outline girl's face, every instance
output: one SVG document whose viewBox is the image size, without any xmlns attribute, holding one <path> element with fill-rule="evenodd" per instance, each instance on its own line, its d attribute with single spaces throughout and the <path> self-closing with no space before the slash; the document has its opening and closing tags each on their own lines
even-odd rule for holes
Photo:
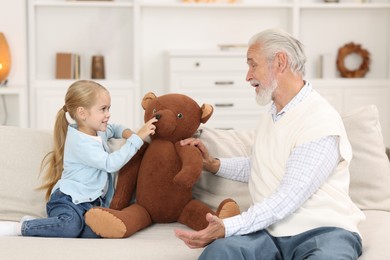
<svg viewBox="0 0 390 260">
<path fill-rule="evenodd" d="M 108 121 L 110 117 L 110 112 L 109 112 L 111 104 L 111 99 L 109 93 L 106 91 L 99 91 L 96 100 L 95 104 L 89 109 L 85 110 L 85 114 L 81 121 L 83 121 L 79 125 L 79 130 L 87 134 L 92 135 L 96 135 L 98 131 L 105 131 L 107 128 Z"/>
</svg>

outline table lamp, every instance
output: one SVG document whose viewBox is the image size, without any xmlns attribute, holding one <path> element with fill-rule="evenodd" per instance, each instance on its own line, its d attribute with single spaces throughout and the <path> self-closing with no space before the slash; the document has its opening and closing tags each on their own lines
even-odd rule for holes
<svg viewBox="0 0 390 260">
<path fill-rule="evenodd" d="M 7 78 L 10 71 L 11 63 L 11 57 L 9 47 L 6 39 L 3 33 L 1 31 L 0 33 L 0 86 L 5 86 L 7 82 Z"/>
</svg>

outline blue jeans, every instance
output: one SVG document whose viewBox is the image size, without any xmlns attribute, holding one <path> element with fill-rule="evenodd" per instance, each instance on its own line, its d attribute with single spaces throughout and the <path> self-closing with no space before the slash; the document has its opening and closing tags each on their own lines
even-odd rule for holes
<svg viewBox="0 0 390 260">
<path fill-rule="evenodd" d="M 274 237 L 264 230 L 247 235 L 241 236 L 234 236 L 217 240 L 212 243 L 204 250 L 199 259 L 206 260 L 218 260 L 216 259 L 226 260 L 230 259 L 235 260 L 243 259 L 248 260 L 299 260 L 303 259 L 332 260 L 356 259 L 362 254 L 362 244 L 360 236 L 356 233 L 350 232 L 340 228 L 328 227 L 324 227 L 311 230 L 294 236 L 278 237 Z"/>
<path fill-rule="evenodd" d="M 83 238 L 100 238 L 85 224 L 84 215 L 90 208 L 103 205 L 104 199 L 100 198 L 90 203 L 86 203 L 74 204 L 70 196 L 63 193 L 58 189 L 53 192 L 46 206 L 48 217 L 49 218 L 28 220 L 23 222 L 21 231 L 23 236 L 55 237 L 61 237 L 74 238 L 78 237 Z"/>
</svg>

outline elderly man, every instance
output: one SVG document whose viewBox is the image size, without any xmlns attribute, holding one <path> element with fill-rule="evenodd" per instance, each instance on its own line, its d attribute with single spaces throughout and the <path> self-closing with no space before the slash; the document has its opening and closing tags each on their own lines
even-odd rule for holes
<svg viewBox="0 0 390 260">
<path fill-rule="evenodd" d="M 310 83 L 304 80 L 306 58 L 301 43 L 286 32 L 276 29 L 270 29 L 257 34 L 250 40 L 247 55 L 247 62 L 249 67 L 246 79 L 255 90 L 257 102 L 262 106 L 272 101 L 269 113 L 261 116 L 253 146 L 253 152 L 250 158 L 215 158 L 209 155 L 207 149 L 199 139 L 190 139 L 182 140 L 182 145 L 196 145 L 203 154 L 204 162 L 204 169 L 219 176 L 235 180 L 248 182 L 250 192 L 253 202 L 251 207 L 240 215 L 222 220 L 210 214 L 206 216 L 209 223 L 207 228 L 197 232 L 181 230 L 175 230 L 175 234 L 191 248 L 206 247 L 199 259 L 265 259 L 356 259 L 362 254 L 362 244 L 357 225 L 364 219 L 364 215 L 351 200 L 348 194 L 349 182 L 349 172 L 348 167 L 353 154 L 340 116 L 312 87 Z"/>
</svg>

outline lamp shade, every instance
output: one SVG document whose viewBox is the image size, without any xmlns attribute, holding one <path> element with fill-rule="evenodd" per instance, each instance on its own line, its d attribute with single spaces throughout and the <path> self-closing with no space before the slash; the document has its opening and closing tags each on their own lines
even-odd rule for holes
<svg viewBox="0 0 390 260">
<path fill-rule="evenodd" d="M 9 47 L 6 39 L 3 33 L 1 31 L 0 34 L 0 84 L 4 82 L 7 78 L 10 71 L 11 63 L 11 59 Z"/>
</svg>

